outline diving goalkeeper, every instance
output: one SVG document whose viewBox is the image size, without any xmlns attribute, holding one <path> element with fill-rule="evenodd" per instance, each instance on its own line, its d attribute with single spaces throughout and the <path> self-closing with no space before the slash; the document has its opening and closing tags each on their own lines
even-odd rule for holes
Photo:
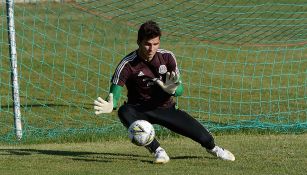
<svg viewBox="0 0 307 175">
<path fill-rule="evenodd" d="M 174 97 L 182 95 L 183 91 L 183 86 L 180 78 L 180 74 L 178 69 L 175 55 L 171 52 L 163 49 L 159 49 L 161 35 L 161 31 L 157 23 L 153 21 L 147 21 L 141 25 L 138 31 L 138 36 L 137 40 L 138 48 L 123 58 L 118 65 L 112 77 L 111 82 L 110 92 L 106 101 L 99 97 L 94 102 L 95 115 L 103 113 L 111 113 L 117 106 L 123 87 L 126 86 L 128 92 L 127 95 L 128 99 L 126 103 L 119 107 L 118 114 L 120 120 L 127 129 L 135 120 L 146 120 L 153 124 L 158 124 L 167 128 L 172 131 L 192 139 L 197 142 L 209 152 L 215 156 L 224 160 L 234 161 L 235 157 L 231 152 L 227 150 L 215 145 L 214 139 L 207 129 L 186 112 L 177 108 L 173 98 Z M 165 150 L 160 145 L 156 138 L 146 147 L 155 157 L 154 163 L 167 163 L 170 159 Z"/>
</svg>

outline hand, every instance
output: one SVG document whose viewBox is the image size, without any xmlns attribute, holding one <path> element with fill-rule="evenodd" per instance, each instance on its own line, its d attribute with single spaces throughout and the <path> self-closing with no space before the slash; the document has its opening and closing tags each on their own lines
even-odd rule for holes
<svg viewBox="0 0 307 175">
<path fill-rule="evenodd" d="M 173 93 L 174 95 L 177 88 L 180 84 L 181 82 L 179 80 L 179 75 L 177 74 L 174 73 L 176 72 L 170 72 L 172 73 L 167 72 L 166 75 L 166 79 L 164 84 L 161 80 L 157 79 L 156 82 L 164 91 L 168 93 L 173 95 Z"/>
<path fill-rule="evenodd" d="M 102 113 L 111 113 L 113 109 L 113 95 L 114 94 L 110 93 L 108 99 L 108 101 L 103 100 L 101 97 L 98 97 L 97 100 L 94 101 L 94 104 L 95 114 L 98 115 Z"/>
</svg>

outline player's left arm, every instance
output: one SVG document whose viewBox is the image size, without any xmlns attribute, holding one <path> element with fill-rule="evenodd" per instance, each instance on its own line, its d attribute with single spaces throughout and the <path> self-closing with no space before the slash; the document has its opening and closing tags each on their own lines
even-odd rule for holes
<svg viewBox="0 0 307 175">
<path fill-rule="evenodd" d="M 171 51 L 170 54 L 168 58 L 168 68 L 170 71 L 170 72 L 174 71 L 177 76 L 178 74 L 179 79 L 178 81 L 180 82 L 174 94 L 175 97 L 181 96 L 182 95 L 184 91 L 184 87 L 182 81 L 181 75 L 179 70 L 177 62 L 176 57 Z"/>
<path fill-rule="evenodd" d="M 166 92 L 176 97 L 182 95 L 184 90 L 179 70 L 177 64 L 176 58 L 174 54 L 172 52 L 168 51 L 169 52 L 164 55 L 164 59 L 166 60 L 166 64 L 167 70 L 165 82 L 160 81 L 162 80 L 157 80 L 156 83 Z"/>
<path fill-rule="evenodd" d="M 182 95 L 184 90 L 184 86 L 183 86 L 181 78 L 179 76 L 179 81 L 181 82 L 178 86 L 175 92 L 174 96 L 177 97 Z"/>
</svg>

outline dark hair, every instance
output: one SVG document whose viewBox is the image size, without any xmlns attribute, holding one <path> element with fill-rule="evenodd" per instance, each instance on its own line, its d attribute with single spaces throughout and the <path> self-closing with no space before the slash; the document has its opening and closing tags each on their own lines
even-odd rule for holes
<svg viewBox="0 0 307 175">
<path fill-rule="evenodd" d="M 151 20 L 150 20 L 148 21 L 147 21 L 141 25 L 138 31 L 138 37 L 137 41 L 138 43 L 144 41 L 142 40 L 147 40 L 157 37 L 161 37 L 161 31 L 157 23 Z"/>
</svg>

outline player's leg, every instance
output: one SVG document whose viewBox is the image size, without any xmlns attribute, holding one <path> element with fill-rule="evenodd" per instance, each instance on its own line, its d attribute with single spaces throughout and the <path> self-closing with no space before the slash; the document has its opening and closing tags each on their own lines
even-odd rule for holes
<svg viewBox="0 0 307 175">
<path fill-rule="evenodd" d="M 125 104 L 121 106 L 118 111 L 118 116 L 123 125 L 127 128 L 135 121 L 138 120 L 148 120 L 145 115 L 137 110 L 135 105 Z"/>
<path fill-rule="evenodd" d="M 122 106 L 121 106 L 118 111 L 118 115 L 120 120 L 127 129 L 134 121 L 139 120 L 146 120 L 151 123 L 151 122 L 148 118 L 144 113 L 140 107 L 141 106 L 126 104 Z M 149 151 L 155 155 L 155 163 L 167 163 L 169 160 L 169 158 L 167 154 L 164 149 L 160 147 L 160 143 L 158 142 L 156 138 L 147 146 L 146 147 Z"/>
<path fill-rule="evenodd" d="M 230 152 L 219 147 L 215 145 L 213 137 L 207 129 L 194 118 L 184 111 L 174 108 L 176 107 L 172 107 L 168 109 L 158 109 L 151 111 L 145 112 L 148 114 L 148 118 L 154 122 L 163 126 L 177 133 L 190 138 L 195 141 L 199 143 L 209 152 L 225 160 L 234 160 L 234 156 Z"/>
<path fill-rule="evenodd" d="M 172 131 L 184 136 L 188 137 L 195 141 L 199 143 L 204 147 L 208 149 L 210 149 L 214 148 L 215 144 L 214 143 L 214 139 L 207 129 L 200 124 L 197 120 L 192 117 L 187 113 L 174 107 L 172 107 L 168 109 L 156 109 L 151 111 L 147 111 L 146 113 L 148 117 L 152 122 L 163 126 L 171 130 Z"/>
</svg>

